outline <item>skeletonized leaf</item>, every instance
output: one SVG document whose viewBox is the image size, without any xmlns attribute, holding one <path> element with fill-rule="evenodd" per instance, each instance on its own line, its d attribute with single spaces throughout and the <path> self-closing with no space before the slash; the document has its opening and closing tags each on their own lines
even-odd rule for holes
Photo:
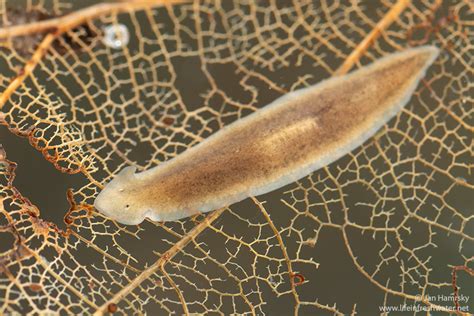
<svg viewBox="0 0 474 316">
<path fill-rule="evenodd" d="M 14 1 L 1 2 L 2 36 L 0 118 L 12 133 L 27 138 L 58 169 L 67 174 L 81 174 L 87 184 L 74 186 L 67 197 L 72 207 L 59 215 L 65 223 L 44 220 L 45 209 L 39 209 L 15 185 L 15 163 L 7 159 L 9 149 L 0 153 L 0 251 L 0 314 L 39 312 L 91 313 L 203 313 L 207 312 L 263 314 L 378 313 L 380 306 L 416 305 L 444 310 L 473 307 L 472 302 L 461 301 L 462 296 L 472 293 L 473 224 L 472 127 L 472 97 L 469 90 L 472 34 L 472 11 L 469 2 L 391 1 L 352 2 L 312 1 L 207 1 L 177 4 L 167 0 L 165 5 L 140 0 L 104 4 L 82 9 L 67 2 L 41 2 L 36 6 L 25 2 L 26 10 Z M 143 171 L 173 157 L 227 125 L 264 106 L 285 93 L 367 64 L 395 50 L 430 43 L 443 51 L 404 110 L 361 147 L 331 165 L 277 191 L 208 214 L 165 224 L 147 222 L 137 227 L 122 226 L 95 212 L 91 206 L 102 185 L 129 164 Z M 36 189 L 48 195 L 47 182 Z M 110 26 L 118 31 L 111 40 Z M 49 196 L 62 201 L 66 196 Z M 441 301 L 443 295 L 452 300 Z"/>
</svg>

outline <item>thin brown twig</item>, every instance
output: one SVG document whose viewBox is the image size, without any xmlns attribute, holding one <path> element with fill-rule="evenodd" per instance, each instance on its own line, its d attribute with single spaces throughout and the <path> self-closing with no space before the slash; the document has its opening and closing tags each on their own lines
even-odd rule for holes
<svg viewBox="0 0 474 316">
<path fill-rule="evenodd" d="M 0 28 L 0 39 L 4 39 L 13 37 L 22 36 L 40 33 L 57 32 L 62 33 L 84 23 L 84 22 L 112 12 L 117 13 L 125 12 L 131 10 L 136 11 L 148 7 L 171 5 L 189 2 L 189 0 L 127 0 L 129 1 L 124 1 L 109 3 L 104 3 L 93 5 L 66 15 L 41 21 L 37 21 L 25 24 L 9 26 Z"/>
<path fill-rule="evenodd" d="M 49 32 L 36 49 L 31 58 L 20 71 L 17 77 L 14 78 L 0 96 L 0 110 L 15 91 L 34 70 L 45 54 L 55 39 L 65 32 L 78 26 L 89 20 L 101 15 L 113 12 L 118 13 L 130 10 L 138 10 L 145 7 L 162 6 L 180 3 L 190 2 L 186 0 L 134 0 L 125 2 L 100 4 L 89 7 L 61 17 L 38 22 L 4 28 L 0 30 L 0 39 L 10 36 L 28 35 L 37 32 Z"/>
<path fill-rule="evenodd" d="M 396 20 L 406 7 L 410 4 L 411 0 L 398 0 L 385 15 L 375 26 L 371 31 L 359 44 L 352 52 L 342 65 L 338 68 L 334 74 L 334 76 L 342 75 L 348 72 L 367 50 L 382 33 L 382 31 L 386 29 Z"/>
<path fill-rule="evenodd" d="M 116 304 L 130 293 L 144 281 L 150 278 L 155 273 L 162 270 L 165 265 L 180 251 L 190 242 L 194 239 L 208 227 L 217 219 L 219 218 L 226 208 L 222 208 L 213 212 L 208 216 L 199 224 L 196 226 L 185 236 L 159 258 L 155 263 L 140 274 L 95 311 L 94 315 L 101 315 L 106 311 L 109 304 L 112 303 Z"/>
</svg>

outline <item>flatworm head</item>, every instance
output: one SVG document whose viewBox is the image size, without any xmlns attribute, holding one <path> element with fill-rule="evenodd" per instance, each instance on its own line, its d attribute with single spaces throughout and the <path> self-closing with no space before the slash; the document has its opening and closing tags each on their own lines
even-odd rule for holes
<svg viewBox="0 0 474 316">
<path fill-rule="evenodd" d="M 102 197 L 95 200 L 95 208 L 101 210 L 102 213 L 117 220 L 122 223 L 131 225 L 140 223 L 142 221 L 139 217 L 137 218 L 129 215 L 134 214 L 141 214 L 138 210 L 141 206 L 135 200 L 135 196 L 137 195 L 135 183 L 136 182 L 135 167 L 130 166 L 125 168 L 116 175 L 113 181 L 108 184 L 102 191 L 100 195 Z M 135 201 L 132 205 L 132 201 Z"/>
</svg>

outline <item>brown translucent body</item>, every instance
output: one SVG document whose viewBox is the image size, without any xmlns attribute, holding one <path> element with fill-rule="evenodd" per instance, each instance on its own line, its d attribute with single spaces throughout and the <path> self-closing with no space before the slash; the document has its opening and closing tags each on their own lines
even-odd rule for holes
<svg viewBox="0 0 474 316">
<path fill-rule="evenodd" d="M 198 145 L 186 151 L 175 158 L 149 170 L 135 175 L 133 167 L 126 168 L 111 181 L 97 197 L 95 207 L 103 213 L 124 224 L 138 224 L 146 217 L 159 221 L 176 220 L 200 212 L 206 212 L 232 204 L 248 197 L 266 193 L 293 182 L 334 161 L 359 146 L 370 137 L 406 104 L 428 67 L 437 56 L 438 50 L 433 47 L 420 47 L 387 56 L 348 75 L 332 78 L 310 87 L 287 94 L 258 111 L 222 129 Z"/>
</svg>

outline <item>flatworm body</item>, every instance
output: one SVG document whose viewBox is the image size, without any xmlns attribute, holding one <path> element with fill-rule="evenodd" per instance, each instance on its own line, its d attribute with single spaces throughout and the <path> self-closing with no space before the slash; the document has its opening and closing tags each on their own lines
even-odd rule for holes
<svg viewBox="0 0 474 316">
<path fill-rule="evenodd" d="M 208 212 L 240 201 L 250 196 L 261 195 L 293 182 L 334 161 L 358 147 L 401 110 L 408 101 L 426 70 L 438 55 L 438 49 L 429 45 L 392 54 L 347 75 L 331 78 L 313 86 L 286 94 L 262 109 L 223 128 L 199 144 L 170 160 L 146 171 L 136 174 L 134 166 L 125 168 L 111 181 L 97 197 L 95 203 L 96 209 L 123 224 L 140 224 L 146 217 L 156 221 L 166 221 L 177 220 L 199 212 Z"/>
</svg>

